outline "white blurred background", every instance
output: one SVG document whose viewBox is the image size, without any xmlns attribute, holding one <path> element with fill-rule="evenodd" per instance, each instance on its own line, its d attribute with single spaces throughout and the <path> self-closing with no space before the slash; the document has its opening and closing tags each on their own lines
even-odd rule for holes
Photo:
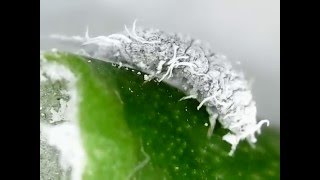
<svg viewBox="0 0 320 180">
<path fill-rule="evenodd" d="M 180 32 L 208 42 L 210 43 L 214 51 L 226 55 L 238 68 L 243 70 L 248 78 L 254 80 L 253 87 L 253 93 L 257 103 L 259 117 L 269 119 L 273 125 L 280 126 L 280 0 L 163 0 L 41 0 L 40 11 L 40 46 L 41 50 L 56 48 L 65 50 L 69 50 L 70 47 L 64 46 L 47 38 L 51 34 L 80 35 L 84 35 L 87 26 L 89 25 L 90 35 L 107 35 L 123 30 L 124 24 L 131 26 L 134 19 L 138 19 L 137 25 L 156 28 L 171 32 Z M 240 65 L 235 64 L 240 61 Z"/>
</svg>

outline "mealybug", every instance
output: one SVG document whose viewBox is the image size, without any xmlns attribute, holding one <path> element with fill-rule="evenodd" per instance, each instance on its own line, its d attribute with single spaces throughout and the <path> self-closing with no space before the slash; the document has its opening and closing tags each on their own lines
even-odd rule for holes
<svg viewBox="0 0 320 180">
<path fill-rule="evenodd" d="M 107 36 L 89 37 L 87 29 L 85 37 L 74 36 L 69 39 L 63 36 L 55 37 L 65 40 L 79 42 L 83 45 L 82 53 L 90 57 L 102 60 L 111 60 L 115 63 L 128 65 L 148 74 L 145 78 L 145 80 L 157 79 L 174 85 L 183 90 L 188 95 L 180 100 L 195 98 L 200 102 L 198 109 L 205 105 L 209 116 L 210 126 L 208 130 L 208 138 L 212 135 L 213 130 L 217 120 L 221 123 L 223 127 L 229 129 L 229 133 L 223 136 L 223 139 L 232 145 L 229 155 L 233 155 L 240 140 L 246 139 L 252 146 L 257 141 L 255 137 L 256 132 L 260 133 L 260 129 L 263 124 L 269 125 L 269 120 L 262 120 L 257 123 L 256 114 L 256 106 L 251 93 L 248 83 L 245 79 L 243 73 L 238 72 L 232 68 L 231 63 L 222 55 L 215 54 L 209 47 L 200 41 L 187 36 L 175 33 L 167 33 L 157 29 L 136 28 L 136 20 L 130 30 L 125 25 L 125 31 Z"/>
</svg>

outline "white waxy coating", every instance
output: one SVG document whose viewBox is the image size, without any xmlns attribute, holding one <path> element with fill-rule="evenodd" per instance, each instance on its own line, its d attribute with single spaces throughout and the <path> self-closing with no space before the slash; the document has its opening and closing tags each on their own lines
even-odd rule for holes
<svg viewBox="0 0 320 180">
<path fill-rule="evenodd" d="M 60 154 L 59 159 L 61 167 L 66 171 L 71 167 L 72 168 L 71 175 L 72 180 L 81 180 L 82 176 L 85 166 L 86 160 L 86 156 L 82 142 L 80 132 L 80 128 L 78 122 L 78 111 L 79 97 L 77 92 L 76 85 L 77 79 L 71 71 L 62 65 L 54 62 L 50 62 L 41 56 L 40 59 L 41 63 L 40 70 L 40 77 L 47 77 L 41 80 L 41 83 L 49 83 L 48 80 L 52 81 L 50 82 L 65 80 L 67 83 L 67 91 L 61 93 L 67 94 L 70 98 L 68 101 L 60 100 L 60 107 L 58 111 L 51 109 L 52 117 L 51 122 L 61 121 L 62 119 L 67 121 L 60 124 L 55 125 L 40 123 L 41 133 L 44 137 L 49 145 L 56 147 Z"/>
</svg>

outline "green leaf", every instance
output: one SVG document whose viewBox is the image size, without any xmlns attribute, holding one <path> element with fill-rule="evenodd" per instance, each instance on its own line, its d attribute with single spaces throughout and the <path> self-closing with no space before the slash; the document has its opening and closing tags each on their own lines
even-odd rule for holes
<svg viewBox="0 0 320 180">
<path fill-rule="evenodd" d="M 263 128 L 255 148 L 250 147 L 245 141 L 240 143 L 233 157 L 228 156 L 230 145 L 223 141 L 222 136 L 228 131 L 217 126 L 211 139 L 207 138 L 208 115 L 204 107 L 197 111 L 196 107 L 199 103 L 195 100 L 178 101 L 185 96 L 183 92 L 166 84 L 153 81 L 145 82 L 143 76 L 144 74 L 132 69 L 120 68 L 116 67 L 110 63 L 94 60 L 88 60 L 78 56 L 66 53 L 60 53 L 45 52 L 44 57 L 49 61 L 59 63 L 70 69 L 78 77 L 77 87 L 81 97 L 79 108 L 79 123 L 83 143 L 88 159 L 83 178 L 89 180 L 134 178 L 139 179 L 280 179 L 280 174 L 280 147 L 279 132 L 272 128 Z"/>
</svg>

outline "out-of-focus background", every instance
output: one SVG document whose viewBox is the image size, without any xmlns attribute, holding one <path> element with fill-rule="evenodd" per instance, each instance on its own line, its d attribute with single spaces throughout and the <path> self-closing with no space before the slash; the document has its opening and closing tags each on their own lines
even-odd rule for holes
<svg viewBox="0 0 320 180">
<path fill-rule="evenodd" d="M 156 28 L 171 32 L 179 32 L 187 34 L 210 43 L 214 51 L 225 55 L 233 62 L 237 69 L 242 69 L 248 78 L 253 80 L 253 93 L 257 103 L 259 117 L 269 119 L 273 125 L 280 126 L 280 0 L 168 0 L 52 0 L 41 0 L 40 11 L 40 48 L 43 50 L 54 48 L 66 50 L 71 50 L 71 47 L 64 46 L 48 38 L 49 34 L 80 35 L 84 35 L 87 26 L 89 27 L 90 35 L 94 36 L 99 35 L 107 35 L 123 30 L 125 24 L 130 27 L 134 19 L 138 19 L 137 25 Z"/>
</svg>

